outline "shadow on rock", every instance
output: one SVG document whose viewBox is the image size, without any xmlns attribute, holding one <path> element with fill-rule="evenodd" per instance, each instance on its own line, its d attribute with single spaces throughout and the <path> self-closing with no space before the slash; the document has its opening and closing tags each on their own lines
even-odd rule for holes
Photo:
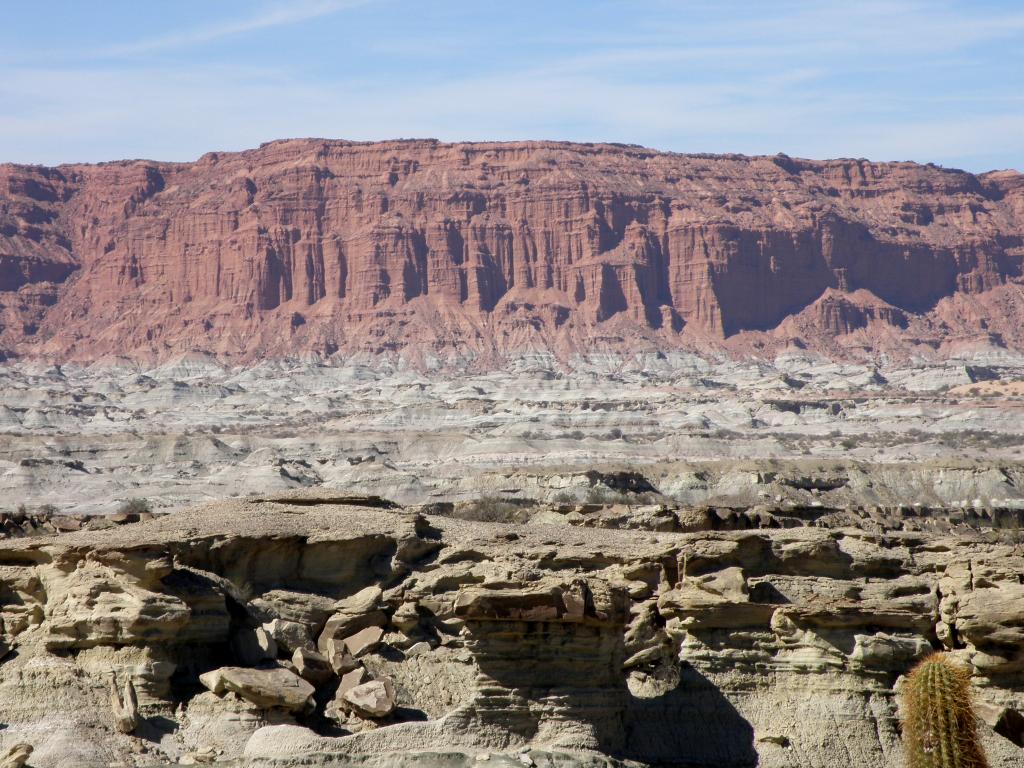
<svg viewBox="0 0 1024 768">
<path fill-rule="evenodd" d="M 693 667 L 684 664 L 680 672 L 680 681 L 677 687 L 662 695 L 648 699 L 631 697 L 625 713 L 626 747 L 623 757 L 657 765 L 693 768 L 752 768 L 758 765 L 758 756 L 754 747 L 754 730 L 717 687 Z"/>
</svg>

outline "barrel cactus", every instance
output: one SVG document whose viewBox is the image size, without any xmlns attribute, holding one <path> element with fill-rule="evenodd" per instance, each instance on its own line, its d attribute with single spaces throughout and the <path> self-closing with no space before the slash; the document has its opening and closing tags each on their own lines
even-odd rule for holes
<svg viewBox="0 0 1024 768">
<path fill-rule="evenodd" d="M 908 676 L 903 693 L 903 738 L 907 768 L 989 768 L 979 740 L 973 706 L 970 676 L 967 670 L 950 660 L 946 654 L 936 653 L 922 660 Z"/>
</svg>

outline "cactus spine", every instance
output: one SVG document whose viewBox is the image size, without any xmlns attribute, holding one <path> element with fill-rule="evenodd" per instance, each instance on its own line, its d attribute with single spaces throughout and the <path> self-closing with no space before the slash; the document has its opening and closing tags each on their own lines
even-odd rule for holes
<svg viewBox="0 0 1024 768">
<path fill-rule="evenodd" d="M 950 661 L 945 654 L 937 653 L 922 660 L 908 676 L 903 693 L 903 738 L 907 768 L 989 768 L 978 738 L 972 695 L 970 676 L 966 669 Z"/>
</svg>

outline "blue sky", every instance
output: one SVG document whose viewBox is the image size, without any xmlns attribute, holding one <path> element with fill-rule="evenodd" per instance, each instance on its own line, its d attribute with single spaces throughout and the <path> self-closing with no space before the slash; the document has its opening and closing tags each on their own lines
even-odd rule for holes
<svg viewBox="0 0 1024 768">
<path fill-rule="evenodd" d="M 364 140 L 432 136 L 445 140 L 557 139 L 635 143 L 666 150 L 929 161 L 976 171 L 1012 167 L 1024 170 L 1024 2 L 988 0 L 717 0 L 289 0 L 110 0 L 5 2 L 0 30 L 0 161 L 55 163 L 139 157 L 188 161 L 207 151 L 242 149 L 276 138 L 310 136 Z"/>
</svg>

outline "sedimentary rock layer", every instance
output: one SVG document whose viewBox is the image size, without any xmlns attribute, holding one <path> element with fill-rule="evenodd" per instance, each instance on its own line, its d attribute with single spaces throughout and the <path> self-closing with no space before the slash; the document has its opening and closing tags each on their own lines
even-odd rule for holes
<svg viewBox="0 0 1024 768">
<path fill-rule="evenodd" d="M 130 498 L 148 498 L 155 510 L 167 511 L 219 498 L 323 485 L 340 492 L 381 495 L 400 503 L 470 500 L 484 496 L 515 500 L 586 500 L 593 493 L 653 493 L 687 504 L 827 506 L 909 506 L 946 509 L 1024 507 L 1024 358 L 965 366 L 963 362 L 910 368 L 815 363 L 801 358 L 777 359 L 773 367 L 756 361 L 714 362 L 676 353 L 573 361 L 571 372 L 536 356 L 493 372 L 424 374 L 410 368 L 274 360 L 254 367 L 227 368 L 193 360 L 156 367 L 0 365 L 0 512 L 52 504 L 61 514 L 112 512 Z M 606 485 L 600 476 L 622 471 L 642 476 L 635 482 Z"/>
<path fill-rule="evenodd" d="M 972 673 L 984 741 L 993 768 L 1019 766 L 1024 755 L 1024 592 L 1019 535 L 996 537 L 963 529 L 953 532 L 831 530 L 804 525 L 781 530 L 713 531 L 685 516 L 689 531 L 589 529 L 564 521 L 522 526 L 466 521 L 380 507 L 379 500 L 306 496 L 220 504 L 114 528 L 0 542 L 3 648 L 0 664 L 0 753 L 28 744 L 38 768 L 207 763 L 255 767 L 323 766 L 620 765 L 683 765 L 694 768 L 813 768 L 835 765 L 900 766 L 897 695 L 902 675 L 921 657 L 941 648 Z"/>
<path fill-rule="evenodd" d="M 591 349 L 731 348 L 748 353 L 797 344 L 839 356 L 886 350 L 899 353 L 981 344 L 1024 348 L 1024 177 L 1014 172 L 970 173 L 908 163 L 666 154 L 632 146 L 525 143 L 444 144 L 435 141 L 351 142 L 292 139 L 240 153 L 210 153 L 192 164 L 134 161 L 57 167 L 0 166 L 0 348 L 9 355 L 166 357 L 192 349 L 238 360 L 301 352 L 407 351 L 414 355 L 474 354 L 486 357 L 542 347 L 564 354 Z"/>
</svg>

